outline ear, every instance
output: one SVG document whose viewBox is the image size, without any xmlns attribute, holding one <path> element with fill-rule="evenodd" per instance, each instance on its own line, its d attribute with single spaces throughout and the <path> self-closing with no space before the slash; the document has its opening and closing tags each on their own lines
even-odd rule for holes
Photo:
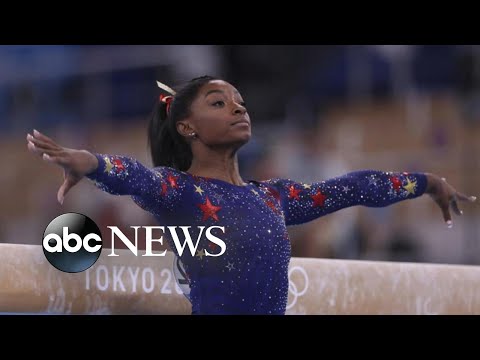
<svg viewBox="0 0 480 360">
<path fill-rule="evenodd" d="M 194 132 L 195 132 L 194 128 L 192 127 L 190 122 L 185 120 L 183 121 L 178 121 L 176 125 L 176 128 L 180 135 L 187 138 Z"/>
</svg>

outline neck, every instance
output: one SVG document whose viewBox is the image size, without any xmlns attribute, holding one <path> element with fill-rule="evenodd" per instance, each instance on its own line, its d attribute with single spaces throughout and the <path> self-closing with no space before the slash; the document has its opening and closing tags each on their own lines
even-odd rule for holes
<svg viewBox="0 0 480 360">
<path fill-rule="evenodd" d="M 191 166 L 187 171 L 189 173 L 193 175 L 213 178 L 228 182 L 234 185 L 244 185 L 244 182 L 240 175 L 238 165 L 237 150 L 229 149 L 219 149 L 203 148 L 200 154 L 196 154 L 193 158 Z"/>
</svg>

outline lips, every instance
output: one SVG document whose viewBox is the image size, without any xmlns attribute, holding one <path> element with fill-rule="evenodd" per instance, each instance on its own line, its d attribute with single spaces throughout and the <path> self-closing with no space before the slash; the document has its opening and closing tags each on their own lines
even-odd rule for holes
<svg viewBox="0 0 480 360">
<path fill-rule="evenodd" d="M 232 126 L 238 124 L 246 124 L 250 125 L 250 122 L 246 119 L 242 119 L 238 120 L 234 122 L 231 124 Z"/>
</svg>

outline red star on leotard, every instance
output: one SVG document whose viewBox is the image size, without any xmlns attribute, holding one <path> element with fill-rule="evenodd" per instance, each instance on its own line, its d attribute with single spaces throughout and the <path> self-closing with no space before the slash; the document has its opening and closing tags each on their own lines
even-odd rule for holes
<svg viewBox="0 0 480 360">
<path fill-rule="evenodd" d="M 162 190 L 161 194 L 162 196 L 166 195 L 168 191 L 168 187 L 167 184 L 162 182 L 161 187 L 162 185 Z"/>
<path fill-rule="evenodd" d="M 395 176 L 392 176 L 389 178 L 392 184 L 394 190 L 397 191 L 400 189 L 402 184 L 399 178 Z"/>
<path fill-rule="evenodd" d="M 272 196 L 279 202 L 280 202 L 280 193 L 275 189 L 271 187 L 267 187 L 267 193 Z"/>
<path fill-rule="evenodd" d="M 169 183 L 172 188 L 178 188 L 178 186 L 176 182 L 176 181 L 178 177 L 176 177 L 171 174 L 169 174 L 167 178 L 167 179 Z"/>
<path fill-rule="evenodd" d="M 299 194 L 301 191 L 301 189 L 295 189 L 294 185 L 291 185 L 289 188 L 289 198 L 295 198 L 293 199 L 299 200 Z"/>
<path fill-rule="evenodd" d="M 277 214 L 278 214 L 278 210 L 274 203 L 272 201 L 268 200 L 264 202 L 266 203 L 265 204 L 270 208 Z"/>
<path fill-rule="evenodd" d="M 117 173 L 121 171 L 124 171 L 125 169 L 124 165 L 123 164 L 120 159 L 116 159 L 112 161 L 115 166 L 116 170 Z"/>
<path fill-rule="evenodd" d="M 215 243 L 210 242 L 208 246 L 209 249 L 213 251 L 215 251 L 218 246 L 219 245 L 213 244 Z"/>
<path fill-rule="evenodd" d="M 197 204 L 197 205 L 201 210 L 203 213 L 203 217 L 202 221 L 204 221 L 211 217 L 215 220 L 219 222 L 219 219 L 216 213 L 217 211 L 221 210 L 221 206 L 214 206 L 210 201 L 208 197 L 207 196 L 205 204 Z"/>
<path fill-rule="evenodd" d="M 327 197 L 319 191 L 314 195 L 310 195 L 313 200 L 314 200 L 313 207 L 322 206 L 324 205 L 324 202 Z"/>
</svg>

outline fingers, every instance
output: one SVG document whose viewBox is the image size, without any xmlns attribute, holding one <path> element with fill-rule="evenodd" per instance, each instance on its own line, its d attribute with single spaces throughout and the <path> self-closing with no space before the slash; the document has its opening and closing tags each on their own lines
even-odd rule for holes
<svg viewBox="0 0 480 360">
<path fill-rule="evenodd" d="M 30 151 L 35 154 L 41 157 L 44 161 L 48 162 L 62 166 L 68 166 L 69 162 L 68 156 L 65 152 L 56 150 L 52 150 L 40 148 L 35 145 L 29 141 L 27 146 Z"/>
<path fill-rule="evenodd" d="M 56 144 L 49 138 L 39 133 L 38 131 L 34 130 L 35 137 L 30 134 L 27 134 L 28 148 L 31 152 L 43 158 L 43 160 L 63 166 L 68 164 L 68 160 L 67 155 L 63 148 Z"/>
<path fill-rule="evenodd" d="M 33 142 L 29 141 L 27 145 L 27 147 L 29 150 L 31 152 L 39 156 L 42 156 L 46 151 L 50 152 L 51 150 L 42 149 L 37 147 Z"/>
<path fill-rule="evenodd" d="M 32 135 L 27 133 L 28 149 L 31 151 L 39 155 L 43 155 L 44 152 L 50 155 L 59 155 L 57 154 L 65 149 L 48 137 L 42 134 L 36 130 L 34 130 Z"/>
<path fill-rule="evenodd" d="M 57 194 L 57 199 L 59 203 L 63 205 L 64 200 L 65 196 L 72 187 L 73 187 L 74 183 L 73 181 L 72 181 L 67 177 L 64 181 L 59 190 Z"/>
<path fill-rule="evenodd" d="M 50 143 L 49 144 L 58 146 L 58 144 L 57 144 L 50 138 L 36 130 L 34 130 L 33 133 L 34 137 L 46 143 Z"/>
<path fill-rule="evenodd" d="M 442 212 L 444 220 L 446 223 L 448 228 L 452 228 L 453 224 L 452 219 L 451 221 L 451 216 L 449 208 L 449 204 L 445 197 L 438 201 L 437 202 Z"/>
<path fill-rule="evenodd" d="M 445 200 L 440 200 L 437 202 L 441 209 L 443 216 L 448 228 L 452 228 L 453 224 L 449 208 L 450 206 L 456 215 L 461 216 L 463 215 L 463 211 L 459 208 L 458 201 L 460 199 L 465 201 L 469 201 L 471 202 L 476 201 L 476 197 L 472 196 L 467 196 L 463 194 L 458 193 L 452 197 L 448 204 Z"/>
<path fill-rule="evenodd" d="M 53 149 L 49 149 L 37 146 L 33 142 L 29 141 L 27 145 L 28 149 L 33 153 L 41 157 L 45 160 L 49 160 L 53 159 L 62 158 L 63 151 L 61 150 Z"/>
<path fill-rule="evenodd" d="M 42 157 L 43 160 L 60 165 L 66 170 L 71 162 L 71 155 L 68 149 L 63 148 L 50 138 L 34 129 L 33 136 L 27 133 L 27 139 L 28 143 L 27 146 L 30 151 Z M 64 181 L 58 191 L 57 198 L 60 204 L 63 204 L 65 196 L 69 191 L 78 181 L 77 181 L 65 172 L 64 175 Z"/>
<path fill-rule="evenodd" d="M 468 196 L 462 193 L 458 192 L 456 194 L 457 198 L 463 201 L 474 202 L 476 201 L 476 197 L 474 196 Z"/>
<path fill-rule="evenodd" d="M 57 194 L 57 201 L 61 204 L 63 205 L 64 199 L 67 190 L 68 193 L 67 184 L 67 180 L 65 180 L 59 189 L 58 193 Z"/>
<path fill-rule="evenodd" d="M 452 208 L 456 215 L 460 216 L 463 215 L 463 211 L 458 207 L 458 204 L 456 199 L 452 199 L 451 204 Z"/>
<path fill-rule="evenodd" d="M 38 150 L 33 143 L 29 141 L 27 145 L 27 147 L 31 152 L 36 153 L 37 153 L 37 149 Z"/>
<path fill-rule="evenodd" d="M 27 140 L 29 143 L 33 143 L 37 148 L 48 150 L 57 150 L 57 151 L 62 149 L 61 147 L 54 143 L 47 142 L 38 138 L 35 137 L 30 134 L 27 134 Z"/>
<path fill-rule="evenodd" d="M 437 192 L 433 197 L 441 209 L 443 216 L 448 228 L 452 228 L 453 224 L 451 217 L 450 210 L 450 206 L 454 213 L 459 216 L 463 215 L 463 212 L 458 205 L 459 201 L 465 201 L 472 202 L 476 201 L 476 196 L 468 196 L 464 194 L 457 191 L 452 186 L 448 184 L 445 178 L 441 178 L 440 186 Z"/>
<path fill-rule="evenodd" d="M 43 150 L 58 150 L 60 149 L 44 142 L 34 138 L 29 134 L 27 136 L 27 140 L 28 142 L 33 144 L 36 147 Z"/>
<path fill-rule="evenodd" d="M 57 155 L 50 155 L 46 153 L 45 152 L 42 156 L 43 160 L 47 161 L 48 162 L 62 166 L 68 166 L 69 162 L 68 158 L 65 156 L 61 154 Z"/>
<path fill-rule="evenodd" d="M 31 152 L 41 156 L 45 153 L 52 155 L 58 156 L 61 152 L 62 151 L 61 149 L 57 149 L 47 148 L 40 145 L 36 145 L 33 141 L 28 141 L 27 147 Z"/>
<path fill-rule="evenodd" d="M 462 201 L 475 202 L 477 198 L 474 196 L 468 196 L 455 190 L 451 185 L 447 184 L 451 194 L 455 194 L 453 196 Z M 441 180 L 446 183 L 446 178 L 442 176 Z"/>
</svg>

